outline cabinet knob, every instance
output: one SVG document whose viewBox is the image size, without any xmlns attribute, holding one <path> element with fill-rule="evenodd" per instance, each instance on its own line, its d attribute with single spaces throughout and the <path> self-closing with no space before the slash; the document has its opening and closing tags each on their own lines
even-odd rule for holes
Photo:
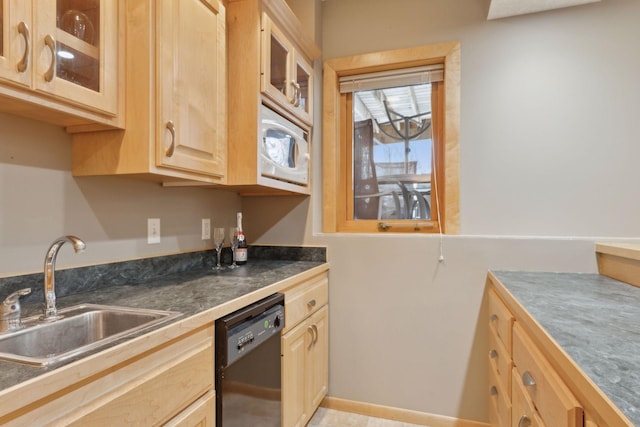
<svg viewBox="0 0 640 427">
<path fill-rule="evenodd" d="M 490 395 L 492 396 L 496 396 L 498 394 L 498 390 L 497 390 L 496 386 L 492 386 L 490 389 Z"/>
<path fill-rule="evenodd" d="M 492 349 L 489 353 L 490 358 L 493 359 L 497 358 L 498 356 L 498 354 L 496 350 L 494 349 Z"/>
<path fill-rule="evenodd" d="M 522 380 L 523 384 L 527 387 L 532 387 L 536 385 L 536 383 L 529 371 L 525 371 L 522 375 Z"/>
<path fill-rule="evenodd" d="M 307 304 L 308 306 L 312 308 L 316 306 L 316 301 L 317 300 L 313 299 L 307 302 Z"/>
<path fill-rule="evenodd" d="M 18 33 L 24 38 L 25 44 L 25 49 L 23 55 L 21 59 L 17 65 L 17 70 L 21 73 L 26 71 L 28 66 L 29 57 L 30 51 L 30 42 L 29 29 L 27 25 L 22 21 L 18 25 Z"/>
<path fill-rule="evenodd" d="M 498 320 L 498 316 L 496 314 L 492 314 L 490 317 L 490 322 L 494 322 Z"/>
<path fill-rule="evenodd" d="M 45 44 L 49 49 L 51 53 L 51 62 L 48 70 L 44 73 L 44 78 L 46 82 L 51 82 L 55 76 L 56 60 L 56 43 L 54 38 L 49 34 L 47 34 L 44 40 Z"/>
<path fill-rule="evenodd" d="M 167 157 L 172 157 L 174 153 L 175 149 L 175 142 L 176 138 L 175 127 L 174 123 L 171 120 L 166 123 L 166 129 L 168 129 L 171 135 L 171 143 L 169 147 L 166 151 L 165 153 Z"/>
</svg>

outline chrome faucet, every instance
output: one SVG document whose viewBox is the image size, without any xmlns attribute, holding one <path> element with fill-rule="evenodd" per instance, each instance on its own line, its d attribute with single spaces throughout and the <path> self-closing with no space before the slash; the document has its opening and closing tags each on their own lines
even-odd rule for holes
<svg viewBox="0 0 640 427">
<path fill-rule="evenodd" d="M 57 254 L 63 244 L 67 242 L 72 243 L 76 253 L 83 252 L 86 247 L 84 241 L 74 236 L 70 235 L 58 238 L 52 243 L 46 255 L 44 263 L 44 290 L 45 308 L 44 313 L 40 319 L 46 321 L 54 321 L 62 318 L 57 313 L 55 287 L 55 265 Z"/>
<path fill-rule="evenodd" d="M 0 304 L 0 333 L 7 332 L 11 332 L 19 330 L 22 328 L 21 317 L 21 309 L 19 300 L 20 296 L 31 294 L 31 288 L 25 288 L 12 293 Z"/>
</svg>

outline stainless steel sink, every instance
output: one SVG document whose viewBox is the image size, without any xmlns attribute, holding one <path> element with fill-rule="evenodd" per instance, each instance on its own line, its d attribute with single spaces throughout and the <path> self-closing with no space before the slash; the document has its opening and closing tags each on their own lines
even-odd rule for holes
<svg viewBox="0 0 640 427">
<path fill-rule="evenodd" d="M 40 322 L 38 316 L 23 319 L 24 330 L 0 335 L 0 359 L 41 366 L 57 364 L 101 347 L 114 341 L 181 315 L 176 312 L 86 304 L 58 310 L 58 314 L 64 316 L 62 319 L 49 323 Z"/>
</svg>

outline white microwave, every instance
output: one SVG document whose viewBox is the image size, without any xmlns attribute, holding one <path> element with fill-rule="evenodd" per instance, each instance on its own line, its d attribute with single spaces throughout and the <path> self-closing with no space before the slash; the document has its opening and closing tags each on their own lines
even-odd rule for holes
<svg viewBox="0 0 640 427">
<path fill-rule="evenodd" d="M 261 176 L 300 185 L 307 185 L 309 181 L 310 146 L 307 132 L 265 105 L 261 105 L 260 116 L 259 151 L 259 171 Z"/>
</svg>

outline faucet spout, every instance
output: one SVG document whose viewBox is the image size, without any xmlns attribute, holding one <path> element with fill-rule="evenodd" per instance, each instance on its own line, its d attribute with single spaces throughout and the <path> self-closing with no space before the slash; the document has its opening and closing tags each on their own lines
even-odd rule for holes
<svg viewBox="0 0 640 427">
<path fill-rule="evenodd" d="M 69 235 L 58 238 L 50 246 L 45 257 L 44 266 L 44 288 L 45 308 L 44 313 L 41 317 L 41 320 L 48 321 L 54 321 L 61 318 L 62 316 L 57 315 L 55 287 L 55 264 L 58 252 L 64 243 L 68 242 L 72 244 L 76 253 L 83 252 L 86 247 L 86 243 L 76 236 Z"/>
</svg>

